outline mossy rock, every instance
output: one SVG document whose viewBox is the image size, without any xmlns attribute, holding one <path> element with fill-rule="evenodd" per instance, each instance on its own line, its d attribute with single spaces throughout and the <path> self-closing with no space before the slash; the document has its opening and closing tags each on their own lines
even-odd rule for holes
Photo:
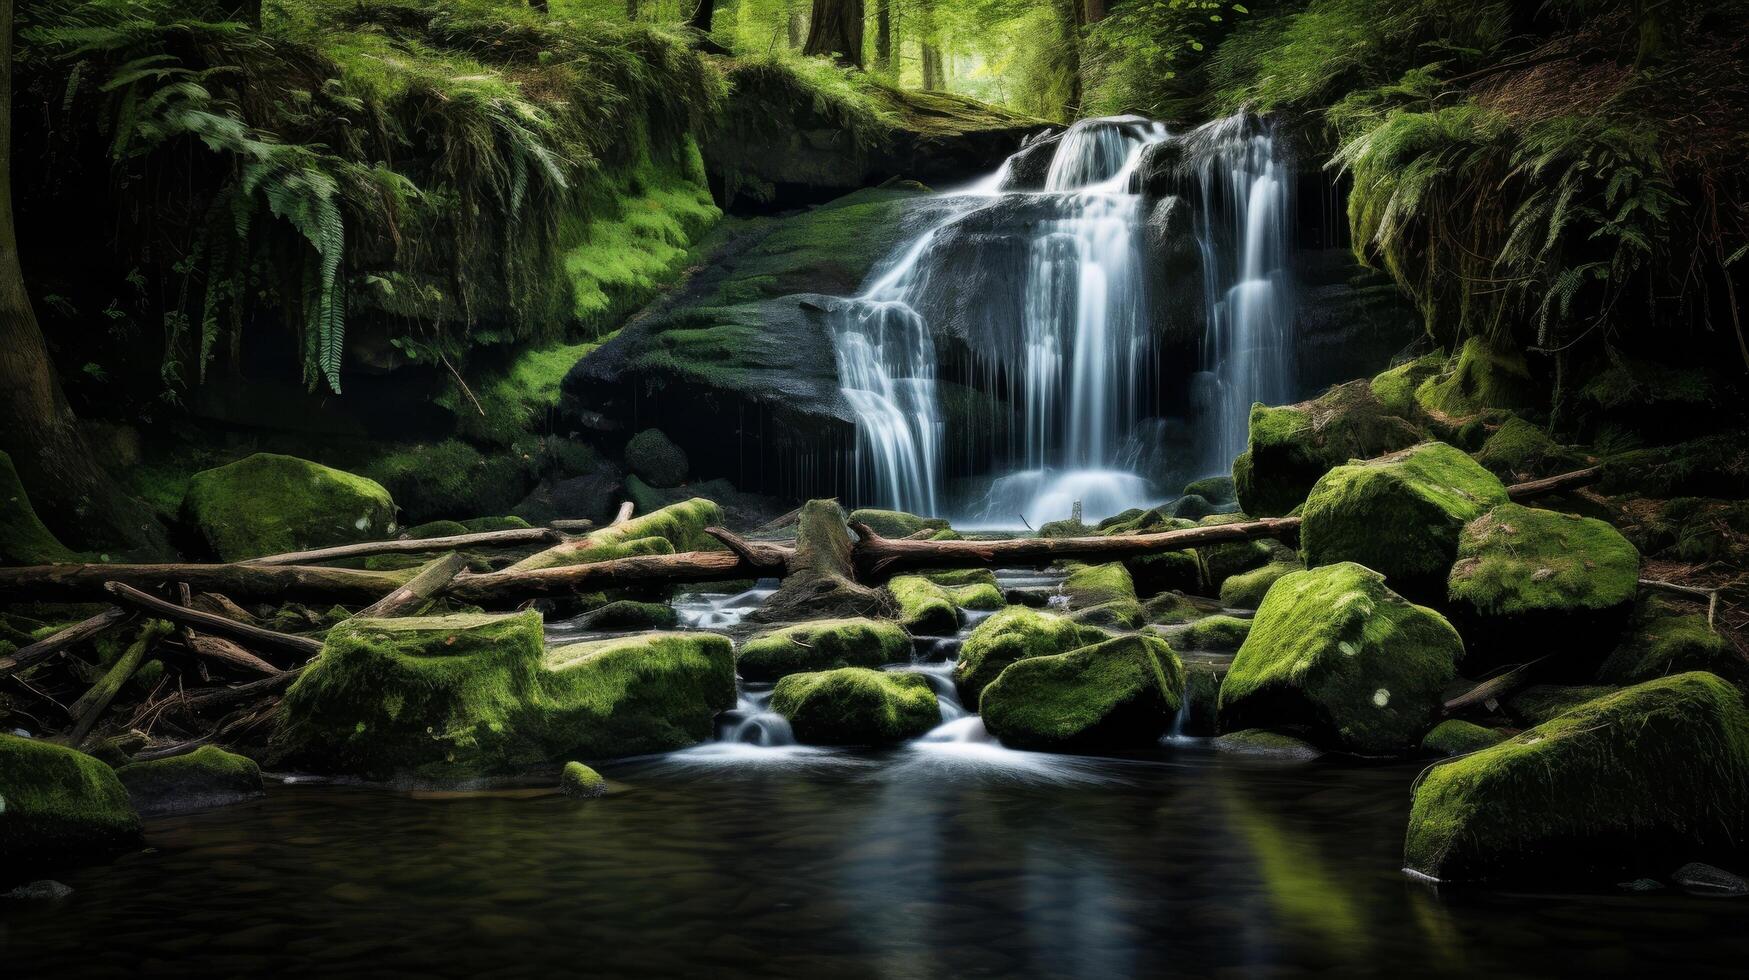
<svg viewBox="0 0 1749 980">
<path fill-rule="evenodd" d="M 1158 636 L 1142 633 L 1119 637 L 1060 654 L 1022 659 L 1008 666 L 983 692 L 979 708 L 989 732 L 1009 747 L 1047 751 L 1085 751 L 1118 750 L 1151 746 L 1168 732 L 1182 704 L 1185 683 L 1182 665 L 1170 646 Z"/>
<path fill-rule="evenodd" d="M 463 614 L 391 619 L 352 619 L 329 631 L 321 654 L 286 693 L 273 739 L 276 762 L 293 767 L 385 778 L 402 775 L 442 780 L 508 772 L 559 758 L 606 757 L 672 750 L 710 738 L 716 713 L 735 704 L 734 654 L 728 638 L 708 633 L 654 633 L 575 644 L 545 651 L 540 616 L 528 612 L 510 615 Z"/>
<path fill-rule="evenodd" d="M 1599 488 L 1609 494 L 1635 493 L 1654 498 L 1699 497 L 1742 499 L 1749 484 L 1749 432 L 1737 431 L 1703 437 L 1672 445 L 1626 451 L 1606 456 L 1601 463 L 1602 471 Z"/>
<path fill-rule="evenodd" d="M 1278 581 L 1263 602 L 1220 688 L 1220 728 L 1229 731 L 1252 727 L 1304 728 L 1319 742 L 1367 755 L 1401 754 L 1414 748 L 1439 714 L 1445 686 L 1453 680 L 1464 647 L 1456 631 L 1438 612 L 1412 604 L 1388 589 L 1381 574 L 1350 562 L 1291 573 Z"/>
<path fill-rule="evenodd" d="M 1502 424 L 1489 436 L 1475 456 L 1479 463 L 1505 481 L 1518 482 L 1575 470 L 1585 466 L 1585 460 L 1579 453 L 1557 443 L 1538 425 L 1513 415 Z"/>
<path fill-rule="evenodd" d="M 1235 461 L 1233 476 L 1237 499 L 1244 513 L 1264 517 L 1285 515 L 1298 506 L 1323 474 L 1351 459 L 1367 459 L 1410 446 L 1426 438 L 1414 424 L 1387 411 L 1374 397 L 1367 381 L 1357 381 L 1331 388 L 1317 398 L 1294 405 L 1275 407 L 1254 404 L 1249 417 L 1247 450 Z"/>
<path fill-rule="evenodd" d="M 755 635 L 742 644 L 736 659 L 740 676 L 749 681 L 771 681 L 793 673 L 826 671 L 846 667 L 876 668 L 884 664 L 909 660 L 913 643 L 904 628 L 891 622 L 862 618 L 849 618 L 806 622 Z"/>
<path fill-rule="evenodd" d="M 614 600 L 588 613 L 588 628 L 597 631 L 612 632 L 674 629 L 678 623 L 678 617 L 674 609 L 668 604 L 627 600 Z"/>
<path fill-rule="evenodd" d="M 1184 495 L 1170 505 L 1169 509 L 1172 516 L 1183 519 L 1194 520 L 1217 513 L 1219 508 L 1205 498 L 1198 495 Z"/>
<path fill-rule="evenodd" d="M 251 759 L 208 745 L 181 756 L 132 763 L 119 767 L 116 772 L 138 812 L 146 816 L 229 805 L 264 795 L 260 768 Z"/>
<path fill-rule="evenodd" d="M 1200 479 L 1187 484 L 1182 491 L 1184 497 L 1199 497 L 1216 506 L 1233 503 L 1237 500 L 1235 484 L 1233 478 L 1227 474 Z"/>
<path fill-rule="evenodd" d="M 1542 414 L 1546 409 L 1546 386 L 1539 385 L 1531 375 L 1522 354 L 1494 347 L 1482 338 L 1472 337 L 1465 342 L 1453 364 L 1445 371 L 1422 382 L 1415 390 L 1415 401 L 1422 411 L 1449 424 L 1491 409 L 1503 409 L 1522 414 Z"/>
<path fill-rule="evenodd" d="M 404 530 L 401 535 L 402 538 L 414 540 L 426 540 L 470 533 L 468 527 L 459 521 L 447 520 L 438 520 L 424 523 Z"/>
<path fill-rule="evenodd" d="M 1421 746 L 1424 753 L 1440 756 L 1457 756 L 1489 748 L 1509 737 L 1498 730 L 1459 719 L 1446 719 L 1431 729 L 1423 739 Z"/>
<path fill-rule="evenodd" d="M 1303 565 L 1296 560 L 1275 561 L 1250 571 L 1231 575 L 1220 586 L 1220 602 L 1225 608 L 1254 609 L 1260 605 L 1272 585 L 1282 577 L 1295 571 L 1303 570 Z"/>
<path fill-rule="evenodd" d="M 1466 454 L 1444 443 L 1427 443 L 1378 459 L 1351 463 L 1331 470 L 1315 484 L 1302 514 L 1301 554 L 1308 568 L 1353 561 L 1383 573 L 1394 590 L 1419 598 L 1438 599 L 1444 596 L 1448 574 L 1455 561 L 1462 527 L 1489 509 L 1508 501 L 1505 485 Z"/>
<path fill-rule="evenodd" d="M 1629 685 L 1689 671 L 1704 670 L 1717 675 L 1745 690 L 1749 690 L 1749 661 L 1723 636 L 1710 627 L 1704 615 L 1683 612 L 1672 604 L 1656 599 L 1644 602 L 1636 614 L 1630 633 L 1601 665 L 1595 679 L 1600 684 Z"/>
<path fill-rule="evenodd" d="M 778 681 L 771 698 L 771 709 L 789 721 L 799 742 L 820 745 L 893 745 L 921 735 L 940 724 L 939 703 L 926 677 L 915 673 L 893 673 L 857 667 L 846 667 L 828 671 L 791 674 Z"/>
<path fill-rule="evenodd" d="M 849 516 L 849 523 L 866 525 L 877 534 L 887 538 L 906 538 L 926 530 L 940 532 L 950 530 L 949 521 L 939 518 L 927 518 L 900 511 L 863 508 L 852 512 Z"/>
<path fill-rule="evenodd" d="M 646 429 L 633 436 L 625 448 L 625 462 L 629 471 L 656 487 L 674 487 L 684 482 L 688 474 L 689 465 L 685 452 L 658 429 Z"/>
<path fill-rule="evenodd" d="M 1228 579 L 1235 575 L 1261 568 L 1275 561 L 1291 558 L 1293 553 L 1275 541 L 1263 539 L 1252 539 L 1202 546 L 1195 549 L 1202 566 L 1204 586 L 1210 594 L 1218 594 Z M 1200 526 L 1207 526 L 1248 522 L 1252 517 L 1242 512 L 1210 516 L 1198 522 Z"/>
<path fill-rule="evenodd" d="M 1606 685 L 1578 685 L 1538 684 L 1521 689 L 1505 699 L 1505 712 L 1524 725 L 1538 725 L 1555 718 L 1574 708 L 1613 693 L 1617 688 Z"/>
<path fill-rule="evenodd" d="M 722 524 L 722 512 L 714 502 L 703 498 L 692 498 L 631 519 L 621 524 L 593 531 L 572 547 L 542 551 L 511 566 L 521 572 L 639 555 L 718 550 L 723 550 L 722 543 L 705 532 L 705 528 Z"/>
<path fill-rule="evenodd" d="M 1220 751 L 1286 762 L 1303 762 L 1315 760 L 1325 754 L 1324 750 L 1296 736 L 1282 732 L 1259 728 L 1251 728 L 1219 735 L 1212 744 Z"/>
<path fill-rule="evenodd" d="M 1178 734 L 1195 737 L 1214 736 L 1218 731 L 1218 698 L 1220 685 L 1226 671 L 1226 665 L 1200 659 L 1182 659 L 1185 681 L 1183 703 L 1175 724 Z"/>
<path fill-rule="evenodd" d="M 1712 674 L 1691 672 L 1644 683 L 1584 704 L 1493 747 L 1430 768 L 1416 787 L 1405 847 L 1405 865 L 1414 871 L 1440 880 L 1535 883 L 1538 887 L 1615 882 L 1639 876 L 1662 876 L 1684 861 L 1732 863 L 1749 833 L 1749 716 L 1741 692 Z"/>
<path fill-rule="evenodd" d="M 1171 625 L 1191 622 L 1217 612 L 1207 600 L 1198 600 L 1179 592 L 1166 592 L 1148 599 L 1144 604 L 1144 613 L 1149 622 Z"/>
<path fill-rule="evenodd" d="M 1387 412 L 1408 419 L 1413 418 L 1418 409 L 1415 400 L 1415 392 L 1424 381 L 1441 373 L 1445 366 L 1445 356 L 1438 352 L 1427 354 L 1384 371 L 1372 378 L 1368 384 L 1372 395 Z"/>
<path fill-rule="evenodd" d="M 1170 590 L 1196 592 L 1203 588 L 1203 566 L 1195 550 L 1185 549 L 1124 559 L 1123 565 L 1130 573 L 1135 593 L 1139 596 L 1149 596 Z M 1173 516 L 1164 509 L 1157 508 L 1152 510 L 1134 509 L 1101 522 L 1096 529 L 1098 534 L 1106 536 L 1151 533 L 1191 528 L 1197 526 L 1194 520 Z"/>
<path fill-rule="evenodd" d="M 975 709 L 985 688 L 1008 666 L 1023 659 L 1058 654 L 1108 638 L 1108 634 L 1065 617 L 1022 606 L 1014 606 L 1002 610 L 976 626 L 961 645 L 954 671 L 954 679 L 963 703 Z"/>
<path fill-rule="evenodd" d="M 387 490 L 372 480 L 291 456 L 258 453 L 230 464 L 198 473 L 191 479 L 183 504 L 183 516 L 197 529 L 209 549 L 220 559 L 229 561 L 388 537 L 395 527 L 395 505 Z"/>
<path fill-rule="evenodd" d="M 0 451 L 0 564 L 32 565 L 80 561 L 80 555 L 63 545 L 39 518 L 8 454 Z"/>
<path fill-rule="evenodd" d="M 460 439 L 447 439 L 436 443 L 405 445 L 385 453 L 360 469 L 362 474 L 389 490 L 400 510 L 400 517 L 407 522 L 423 522 L 460 516 L 506 512 L 516 505 L 534 485 L 537 466 L 517 452 L 507 451 L 485 454 Z"/>
<path fill-rule="evenodd" d="M 897 576 L 887 584 L 898 606 L 900 622 L 914 635 L 948 636 L 958 632 L 961 609 L 991 610 L 1002 608 L 1005 603 L 994 579 L 968 578 L 964 585 L 942 585 L 935 580 L 937 576 Z M 947 576 L 951 582 L 956 576 Z"/>
<path fill-rule="evenodd" d="M 1187 650 L 1214 652 L 1228 652 L 1237 651 L 1243 643 L 1251 628 L 1251 621 L 1227 615 L 1213 615 L 1198 620 L 1190 624 L 1178 637 L 1180 647 Z"/>
<path fill-rule="evenodd" d="M 478 517 L 465 520 L 460 522 L 468 533 L 480 533 L 531 528 L 532 526 L 527 520 L 516 516 L 497 516 L 495 517 Z"/>
<path fill-rule="evenodd" d="M 1066 595 L 1072 618 L 1085 625 L 1109 628 L 1136 629 L 1146 622 L 1145 612 L 1139 602 L 1132 577 L 1123 563 L 1114 562 L 1096 565 L 1070 563 L 1070 572 L 1061 586 L 1062 593 Z"/>
<path fill-rule="evenodd" d="M 8 734 L 0 734 L 0 884 L 26 880 L 33 874 L 109 858 L 140 843 L 141 828 L 126 789 L 109 765 L 76 750 Z"/>
<path fill-rule="evenodd" d="M 1557 646 L 1587 659 L 1587 672 L 1616 643 L 1627 623 L 1637 590 L 1640 564 L 1638 550 L 1610 525 L 1595 519 L 1508 503 L 1494 508 L 1466 524 L 1460 536 L 1457 557 L 1448 577 L 1447 601 L 1453 620 L 1468 639 L 1467 671 L 1528 659 Z"/>
<path fill-rule="evenodd" d="M 597 771 L 581 762 L 571 761 L 566 764 L 560 774 L 559 789 L 562 794 L 573 799 L 588 799 L 599 798 L 607 793 L 607 782 Z"/>
</svg>

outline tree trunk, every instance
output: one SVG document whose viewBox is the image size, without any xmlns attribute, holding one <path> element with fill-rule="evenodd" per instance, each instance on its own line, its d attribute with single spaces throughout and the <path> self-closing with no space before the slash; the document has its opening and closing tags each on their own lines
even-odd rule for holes
<svg viewBox="0 0 1749 980">
<path fill-rule="evenodd" d="M 13 0 L 0 0 L 0 450 L 9 453 L 36 511 L 53 530 L 74 545 L 86 547 L 163 545 L 164 535 L 154 516 L 144 506 L 121 493 L 86 445 L 60 385 L 26 289 L 20 264 L 13 213 L 10 165 L 11 148 Z"/>
<path fill-rule="evenodd" d="M 465 548 L 510 548 L 528 545 L 555 544 L 564 540 L 564 535 L 551 528 L 515 528 L 423 539 L 404 539 L 359 543 L 249 559 L 240 563 L 250 565 L 310 565 L 342 559 L 391 554 L 410 554 L 433 553 Z"/>
<path fill-rule="evenodd" d="M 876 0 L 875 64 L 880 71 L 889 71 L 892 67 L 892 33 L 891 0 Z"/>
<path fill-rule="evenodd" d="M 635 22 L 640 19 L 640 4 L 639 0 L 626 0 L 626 14 L 628 21 Z"/>
<path fill-rule="evenodd" d="M 926 41 L 921 44 L 922 79 L 921 86 L 924 91 L 936 91 L 942 87 L 942 71 L 940 51 L 934 44 Z"/>
<path fill-rule="evenodd" d="M 689 26 L 703 34 L 709 35 L 712 30 L 715 0 L 699 0 L 689 19 Z"/>
<path fill-rule="evenodd" d="M 859 68 L 863 67 L 864 0 L 812 0 L 809 35 L 803 53 L 810 56 L 830 55 L 841 65 Z"/>
</svg>

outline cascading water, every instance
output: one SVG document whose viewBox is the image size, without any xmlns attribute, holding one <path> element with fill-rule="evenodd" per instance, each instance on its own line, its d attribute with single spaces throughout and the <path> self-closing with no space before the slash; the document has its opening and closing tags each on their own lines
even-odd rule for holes
<svg viewBox="0 0 1749 980">
<path fill-rule="evenodd" d="M 1157 123 L 1125 117 L 1080 121 L 1061 136 L 1035 190 L 1004 190 L 1026 149 L 963 195 L 966 205 L 908 246 L 858 297 L 834 311 L 834 339 L 842 390 L 858 421 L 857 495 L 861 501 L 930 515 L 945 510 L 950 436 L 943 407 L 945 351 L 961 343 L 965 386 L 1009 418 L 1007 446 L 992 445 L 969 468 L 992 479 L 963 523 L 1011 526 L 1063 518 L 1077 500 L 1091 521 L 1160 499 L 1147 475 L 1125 467 L 1157 406 L 1160 380 L 1150 291 L 1198 289 L 1206 293 L 1200 408 L 1192 423 L 1205 432 L 1209 471 L 1222 470 L 1242 445 L 1251 400 L 1283 400 L 1288 389 L 1290 306 L 1286 275 L 1287 181 L 1271 136 L 1244 117 L 1223 120 L 1176 139 Z M 1132 188 L 1132 175 L 1151 144 L 1180 142 L 1179 196 L 1201 203 L 1193 233 L 1203 254 L 1201 283 L 1176 281 L 1150 265 L 1144 195 Z"/>
</svg>

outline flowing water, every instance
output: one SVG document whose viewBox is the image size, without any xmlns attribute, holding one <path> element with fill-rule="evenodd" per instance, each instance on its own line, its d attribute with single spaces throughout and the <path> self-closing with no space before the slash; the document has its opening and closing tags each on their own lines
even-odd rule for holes
<svg viewBox="0 0 1749 980">
<path fill-rule="evenodd" d="M 854 300 L 835 311 L 835 347 L 843 392 L 857 419 L 856 481 L 862 502 L 928 514 L 956 511 L 966 526 L 1016 527 L 1065 517 L 1078 500 L 1088 521 L 1160 501 L 1164 494 L 1132 466 L 1137 429 L 1155 418 L 1156 332 L 1151 293 L 1200 289 L 1207 314 L 1198 364 L 1184 366 L 1196 393 L 1192 425 L 1203 434 L 1202 471 L 1223 472 L 1244 443 L 1246 415 L 1252 400 L 1283 401 L 1290 394 L 1292 293 L 1288 280 L 1288 180 L 1273 135 L 1251 118 L 1237 115 L 1175 138 L 1160 125 L 1131 117 L 1078 121 L 1059 140 L 1040 191 L 999 191 L 1014 161 L 968 190 L 946 220 L 907 246 Z M 1201 282 L 1173 282 L 1148 259 L 1144 202 L 1131 180 L 1148 146 L 1177 143 L 1184 158 L 1175 179 L 1196 220 L 1174 233 L 1196 238 Z M 965 345 L 963 384 L 1006 419 L 1007 443 L 989 446 L 969 467 L 991 479 L 977 500 L 949 500 L 943 351 Z"/>
</svg>

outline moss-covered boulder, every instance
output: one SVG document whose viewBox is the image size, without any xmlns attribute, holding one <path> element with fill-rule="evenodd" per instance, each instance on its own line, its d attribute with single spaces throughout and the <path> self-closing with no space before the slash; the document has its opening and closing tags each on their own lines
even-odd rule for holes
<svg viewBox="0 0 1749 980">
<path fill-rule="evenodd" d="M 1203 568 L 1195 550 L 1183 550 L 1146 555 L 1123 560 L 1123 565 L 1129 571 L 1137 596 L 1151 596 L 1160 592 L 1172 590 L 1196 592 L 1203 588 Z M 1165 509 L 1158 508 L 1150 510 L 1134 509 L 1101 522 L 1095 532 L 1104 536 L 1153 533 L 1197 527 L 1195 520 L 1174 516 Z"/>
<path fill-rule="evenodd" d="M 1291 573 L 1278 581 L 1264 600 L 1222 684 L 1219 704 L 1221 729 L 1230 731 L 1253 727 L 1306 729 L 1316 741 L 1363 754 L 1396 754 L 1412 750 L 1439 714 L 1444 687 L 1453 680 L 1464 647 L 1455 629 L 1435 611 L 1411 604 L 1388 588 L 1381 574 L 1351 562 Z"/>
<path fill-rule="evenodd" d="M 605 795 L 608 789 L 606 780 L 595 770 L 581 762 L 571 761 L 566 764 L 560 774 L 559 787 L 561 794 L 574 799 L 589 799 L 598 798 Z"/>
<path fill-rule="evenodd" d="M 1425 438 L 1412 423 L 1385 410 L 1364 380 L 1333 387 L 1316 399 L 1289 406 L 1269 407 L 1258 403 L 1251 408 L 1247 448 L 1234 462 L 1233 475 L 1237 499 L 1245 513 L 1261 517 L 1286 515 L 1300 504 L 1321 475 L 1349 460 L 1370 458 L 1410 446 Z"/>
<path fill-rule="evenodd" d="M 1629 633 L 1598 669 L 1594 680 L 1600 684 L 1629 685 L 1679 673 L 1699 670 L 1711 672 L 1745 690 L 1749 690 L 1749 661 L 1726 638 L 1709 626 L 1706 617 L 1658 599 L 1643 602 L 1634 617 Z"/>
<path fill-rule="evenodd" d="M 460 522 L 468 533 L 479 533 L 519 529 L 527 529 L 533 526 L 526 520 L 516 516 L 490 516 L 466 519 Z"/>
<path fill-rule="evenodd" d="M 900 622 L 914 635 L 947 636 L 958 632 L 960 609 L 991 610 L 1001 608 L 1005 602 L 992 577 L 988 582 L 976 577 L 911 575 L 894 577 L 887 585 L 898 607 Z M 949 582 L 962 581 L 966 584 L 939 584 L 943 577 Z"/>
<path fill-rule="evenodd" d="M 63 545 L 38 517 L 9 455 L 0 451 L 0 564 L 27 565 L 77 561 L 78 555 Z"/>
<path fill-rule="evenodd" d="M 937 532 L 950 530 L 949 521 L 939 518 L 927 518 L 900 511 L 864 508 L 852 511 L 849 516 L 849 523 L 866 525 L 878 535 L 888 538 L 907 538 L 927 530 Z"/>
<path fill-rule="evenodd" d="M 1492 507 L 1508 502 L 1505 486 L 1462 451 L 1442 443 L 1427 443 L 1377 459 L 1352 463 L 1333 469 L 1317 482 L 1307 499 L 1301 529 L 1301 555 L 1308 568 L 1351 561 L 1383 573 L 1397 592 L 1436 601 L 1444 596 L 1448 574 L 1455 561 L 1462 527 Z"/>
<path fill-rule="evenodd" d="M 1685 861 L 1731 862 L 1749 833 L 1749 714 L 1740 691 L 1711 674 L 1692 672 L 1644 683 L 1582 705 L 1498 745 L 1429 769 L 1416 788 L 1405 847 L 1405 865 L 1413 871 L 1442 880 L 1573 884 L 1613 882 L 1644 875 L 1661 876 Z"/>
<path fill-rule="evenodd" d="M 264 790 L 259 767 L 251 759 L 208 745 L 184 755 L 127 764 L 117 769 L 116 774 L 126 788 L 136 810 L 144 816 L 229 805 L 263 795 Z"/>
<path fill-rule="evenodd" d="M 1218 733 L 1218 697 L 1220 685 L 1226 671 L 1226 664 L 1199 658 L 1182 659 L 1185 681 L 1183 702 L 1175 723 L 1175 734 L 1194 737 L 1207 737 Z"/>
<path fill-rule="evenodd" d="M 1600 520 L 1508 503 L 1494 508 L 1466 524 L 1460 534 L 1457 559 L 1448 576 L 1447 601 L 1453 620 L 1468 639 L 1467 672 L 1506 662 L 1519 662 L 1561 646 L 1587 661 L 1587 671 L 1614 645 L 1627 623 L 1638 587 L 1639 553 L 1614 527 Z"/>
<path fill-rule="evenodd" d="M 1145 613 L 1138 600 L 1133 581 L 1125 564 L 1115 562 L 1097 565 L 1071 564 L 1069 573 L 1060 589 L 1067 598 L 1072 617 L 1077 621 L 1092 626 L 1129 629 L 1138 628 L 1146 622 Z"/>
<path fill-rule="evenodd" d="M 963 703 L 975 709 L 985 688 L 1008 666 L 1023 659 L 1058 654 L 1108 638 L 1108 633 L 1065 617 L 1022 606 L 1015 606 L 1000 611 L 976 626 L 962 643 L 954 671 L 954 679 Z"/>
<path fill-rule="evenodd" d="M 183 514 L 216 556 L 228 561 L 388 537 L 395 525 L 395 505 L 387 490 L 372 480 L 291 456 L 258 453 L 230 464 L 198 473 L 191 479 L 183 501 Z"/>
<path fill-rule="evenodd" d="M 940 723 L 939 703 L 925 676 L 913 673 L 892 673 L 853 666 L 820 672 L 790 674 L 779 681 L 773 691 L 770 709 L 788 719 L 799 742 L 822 745 L 892 745 L 921 735 Z"/>
<path fill-rule="evenodd" d="M 628 441 L 625 452 L 627 470 L 656 487 L 674 487 L 684 482 L 688 474 L 689 465 L 686 453 L 659 429 L 646 429 L 636 434 Z"/>
<path fill-rule="evenodd" d="M 1474 456 L 1479 463 L 1504 481 L 1518 482 L 1578 469 L 1586 464 L 1579 453 L 1555 442 L 1539 425 L 1514 415 L 1502 424 L 1489 436 Z"/>
<path fill-rule="evenodd" d="M 1216 601 L 1186 595 L 1180 592 L 1166 592 L 1148 599 L 1144 604 L 1144 612 L 1149 622 L 1166 625 L 1187 623 L 1221 611 Z"/>
<path fill-rule="evenodd" d="M 1572 709 L 1613 693 L 1618 689 L 1608 685 L 1535 684 L 1512 693 L 1504 701 L 1503 712 L 1523 726 L 1538 725 L 1557 717 Z"/>
<path fill-rule="evenodd" d="M 631 600 L 614 600 L 581 616 L 581 623 L 587 630 L 603 632 L 621 632 L 672 629 L 678 625 L 678 617 L 673 607 L 665 603 L 646 602 Z"/>
<path fill-rule="evenodd" d="M 1304 566 L 1298 560 L 1277 560 L 1258 568 L 1230 576 L 1222 584 L 1219 591 L 1221 605 L 1229 608 L 1254 609 L 1260 605 L 1270 588 L 1277 580 L 1292 572 L 1302 570 Z"/>
<path fill-rule="evenodd" d="M 1023 659 L 1007 667 L 983 692 L 979 708 L 988 731 L 1010 747 L 1048 751 L 1085 751 L 1118 750 L 1151 746 L 1169 731 L 1183 700 L 1185 682 L 1182 665 L 1170 646 L 1158 636 L 1138 632 L 1060 654 Z"/>
<path fill-rule="evenodd" d="M 140 825 L 125 788 L 109 766 L 90 756 L 67 748 L 8 734 L 0 734 L 0 884 L 27 879 L 32 873 L 106 859 L 140 843 Z"/>
<path fill-rule="evenodd" d="M 1182 495 L 1186 497 L 1199 497 L 1212 504 L 1219 506 L 1233 503 L 1237 500 L 1235 484 L 1231 476 L 1222 475 L 1208 477 L 1193 481 L 1183 488 Z"/>
<path fill-rule="evenodd" d="M 1436 351 L 1392 367 L 1372 378 L 1368 384 L 1371 394 L 1388 413 L 1407 419 L 1413 418 L 1417 410 L 1415 391 L 1424 381 L 1441 373 L 1445 366 L 1445 356 Z"/>
<path fill-rule="evenodd" d="M 1472 337 L 1465 342 L 1456 359 L 1443 372 L 1424 381 L 1415 390 L 1415 401 L 1420 409 L 1437 419 L 1451 424 L 1489 409 L 1504 409 L 1520 413 L 1540 413 L 1546 409 L 1547 387 L 1533 380 L 1522 354 L 1495 346 L 1480 337 Z"/>
<path fill-rule="evenodd" d="M 286 693 L 273 739 L 275 761 L 289 767 L 383 778 L 404 775 L 442 780 L 506 772 L 559 758 L 597 758 L 671 750 L 710 738 L 716 713 L 735 704 L 734 656 L 729 639 L 709 633 L 649 633 L 570 645 L 545 652 L 540 616 L 528 612 L 510 615 L 459 614 L 450 616 L 350 620 L 329 631 L 321 654 Z"/>
<path fill-rule="evenodd" d="M 1446 719 L 1431 729 L 1423 739 L 1421 746 L 1424 753 L 1441 756 L 1453 756 L 1466 754 L 1490 747 L 1504 740 L 1507 736 L 1500 731 L 1460 719 Z"/>
<path fill-rule="evenodd" d="M 1283 762 L 1308 762 L 1323 756 L 1326 752 L 1315 745 L 1291 734 L 1260 728 L 1252 728 L 1223 734 L 1214 739 L 1214 745 L 1219 751 Z"/>
<path fill-rule="evenodd" d="M 641 555 L 724 549 L 719 541 L 705 532 L 705 528 L 722 523 L 722 513 L 717 504 L 705 498 L 693 498 L 631 519 L 623 523 L 594 531 L 582 538 L 535 554 L 512 565 L 513 570 L 524 571 Z"/>
<path fill-rule="evenodd" d="M 1293 559 L 1293 553 L 1279 542 L 1265 539 L 1250 539 L 1202 546 L 1195 549 L 1202 566 L 1204 586 L 1208 594 L 1218 594 L 1230 577 L 1265 566 L 1275 561 Z M 1211 516 L 1198 521 L 1199 526 L 1206 526 L 1248 522 L 1254 518 L 1242 513 L 1231 513 Z"/>
<path fill-rule="evenodd" d="M 1178 638 L 1180 649 L 1213 652 L 1230 652 L 1238 650 L 1243 643 L 1251 628 L 1251 621 L 1227 615 L 1214 615 L 1197 620 L 1185 628 Z"/>
<path fill-rule="evenodd" d="M 737 657 L 738 672 L 745 680 L 772 681 L 792 673 L 825 671 L 845 667 L 873 668 L 909 659 L 912 648 L 911 638 L 903 628 L 892 622 L 862 618 L 849 618 L 806 622 L 755 635 L 742 644 Z"/>
<path fill-rule="evenodd" d="M 484 453 L 467 442 L 452 438 L 433 443 L 412 444 L 391 448 L 360 469 L 362 475 L 382 485 L 393 497 L 404 522 L 426 522 L 435 519 L 509 511 L 535 483 L 535 461 L 513 450 Z M 584 516 L 573 511 L 559 516 Z"/>
</svg>

